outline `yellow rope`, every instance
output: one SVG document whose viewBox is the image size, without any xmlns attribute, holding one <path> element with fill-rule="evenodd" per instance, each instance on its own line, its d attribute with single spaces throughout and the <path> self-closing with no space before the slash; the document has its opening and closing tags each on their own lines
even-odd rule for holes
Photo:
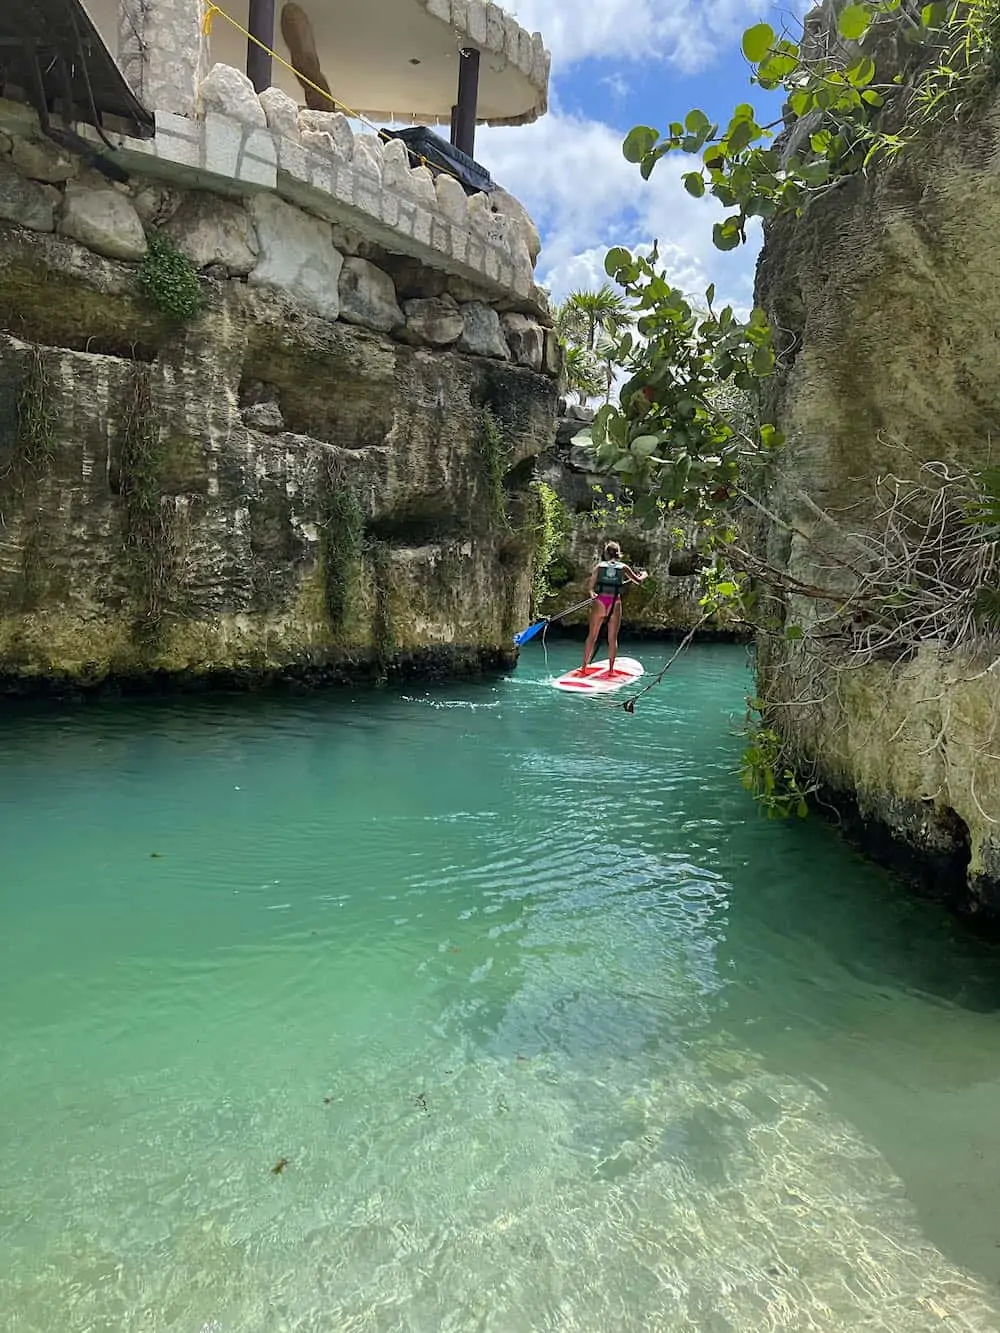
<svg viewBox="0 0 1000 1333">
<path fill-rule="evenodd" d="M 292 74 L 300 83 L 327 98 L 335 108 L 373 130 L 384 143 L 393 138 L 364 117 L 333 97 L 327 90 L 322 88 L 303 75 L 291 64 L 246 29 L 215 3 L 208 3 L 201 29 L 206 37 L 210 37 L 214 20 L 218 16 L 230 23 L 240 34 L 260 48 Z M 428 159 L 411 149 L 407 143 L 407 150 L 429 169 L 451 175 L 462 184 L 456 173 L 436 163 L 431 163 Z"/>
</svg>

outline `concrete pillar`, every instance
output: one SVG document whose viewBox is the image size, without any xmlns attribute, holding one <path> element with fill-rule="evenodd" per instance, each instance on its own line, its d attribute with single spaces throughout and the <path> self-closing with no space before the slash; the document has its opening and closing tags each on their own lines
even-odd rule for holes
<svg viewBox="0 0 1000 1333">
<path fill-rule="evenodd" d="M 198 87 L 207 72 L 207 39 L 203 31 L 205 0 L 119 0 L 119 39 L 118 62 L 135 95 L 147 110 L 171 112 L 189 116 L 194 115 Z"/>
</svg>

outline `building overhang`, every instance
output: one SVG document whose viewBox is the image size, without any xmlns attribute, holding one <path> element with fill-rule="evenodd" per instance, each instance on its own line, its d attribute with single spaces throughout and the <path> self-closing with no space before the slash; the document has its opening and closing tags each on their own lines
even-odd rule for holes
<svg viewBox="0 0 1000 1333">
<path fill-rule="evenodd" d="M 479 52 L 477 123 L 516 125 L 530 123 L 546 112 L 550 61 L 540 34 L 527 33 L 505 10 L 487 0 L 297 0 L 296 4 L 275 0 L 272 19 L 275 53 L 307 75 L 314 61 L 342 110 L 382 122 L 420 124 L 450 124 L 456 104 L 463 50 Z M 246 64 L 246 37 L 220 14 L 212 22 L 209 64 L 224 63 L 241 69 Z M 254 31 L 255 0 L 236 0 L 219 8 L 244 29 Z M 269 81 L 301 102 L 305 91 L 293 73 L 274 61 Z"/>
</svg>

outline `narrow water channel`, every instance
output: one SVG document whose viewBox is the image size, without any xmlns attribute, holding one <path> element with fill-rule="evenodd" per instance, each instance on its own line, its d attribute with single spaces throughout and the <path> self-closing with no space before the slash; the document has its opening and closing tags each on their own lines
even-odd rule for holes
<svg viewBox="0 0 1000 1333">
<path fill-rule="evenodd" d="M 1000 954 L 865 864 L 822 826 L 764 822 L 733 776 L 741 745 L 732 729 L 751 681 L 742 649 L 693 649 L 629 718 L 618 707 L 553 692 L 535 644 L 509 678 L 484 684 L 311 697 L 3 708 L 0 726 L 0 1325 L 6 1333 L 723 1333 L 739 1330 L 996 1330 L 1000 1325 Z M 548 675 L 572 665 L 577 646 L 549 647 Z M 645 644 L 628 650 L 653 665 L 665 652 Z"/>
</svg>

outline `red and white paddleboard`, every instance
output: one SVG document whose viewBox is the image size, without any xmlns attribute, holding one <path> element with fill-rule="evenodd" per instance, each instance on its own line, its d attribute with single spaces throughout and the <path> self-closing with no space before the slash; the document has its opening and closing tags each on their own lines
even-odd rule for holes
<svg viewBox="0 0 1000 1333">
<path fill-rule="evenodd" d="M 638 680 L 644 673 L 644 668 L 637 660 L 620 656 L 616 659 L 614 673 L 609 672 L 609 663 L 607 659 L 591 663 L 587 668 L 579 668 L 556 679 L 553 683 L 555 688 L 568 692 L 584 695 L 612 692 Z"/>
</svg>

